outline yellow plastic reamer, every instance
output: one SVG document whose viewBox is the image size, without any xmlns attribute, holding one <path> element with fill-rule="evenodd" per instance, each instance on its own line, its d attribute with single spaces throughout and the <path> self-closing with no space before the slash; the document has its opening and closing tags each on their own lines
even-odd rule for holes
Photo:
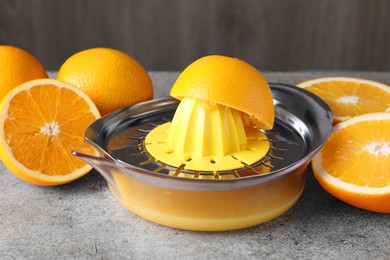
<svg viewBox="0 0 390 260">
<path fill-rule="evenodd" d="M 239 111 L 223 105 L 188 97 L 181 101 L 176 111 L 172 121 L 156 127 L 145 137 L 145 147 L 148 153 L 157 161 L 177 168 L 184 167 L 184 170 L 216 172 L 236 170 L 255 163 L 266 157 L 270 148 L 270 144 L 265 134 L 251 126 L 245 126 Z"/>
</svg>

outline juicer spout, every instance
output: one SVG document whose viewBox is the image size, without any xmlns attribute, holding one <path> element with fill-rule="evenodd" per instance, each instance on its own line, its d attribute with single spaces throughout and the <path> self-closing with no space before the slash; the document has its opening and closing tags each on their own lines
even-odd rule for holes
<svg viewBox="0 0 390 260">
<path fill-rule="evenodd" d="M 116 168 L 115 166 L 116 160 L 104 150 L 92 142 L 86 139 L 83 145 L 73 150 L 72 149 L 72 154 L 78 157 L 91 166 L 110 184 L 114 191 L 118 192 L 118 188 L 114 180 L 112 175 Z"/>
<path fill-rule="evenodd" d="M 80 158 L 88 163 L 89 163 L 89 160 L 100 160 L 104 158 L 106 159 L 110 159 L 114 160 L 110 155 L 101 148 L 96 145 L 87 139 L 86 138 L 84 144 L 72 150 L 72 154 Z"/>
</svg>

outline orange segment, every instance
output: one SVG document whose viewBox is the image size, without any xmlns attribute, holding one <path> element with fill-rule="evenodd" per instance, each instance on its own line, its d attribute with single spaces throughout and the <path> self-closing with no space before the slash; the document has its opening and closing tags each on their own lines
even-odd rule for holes
<svg viewBox="0 0 390 260">
<path fill-rule="evenodd" d="M 274 109 L 272 93 L 266 80 L 258 70 L 249 64 L 236 58 L 217 55 L 211 55 L 199 59 L 192 63 L 182 72 L 172 88 L 170 94 L 176 98 L 181 99 L 188 97 L 216 103 L 238 110 L 246 114 L 245 117 L 264 130 L 272 129 L 274 121 Z"/>
<path fill-rule="evenodd" d="M 315 176 L 321 185 L 330 193 L 336 197 L 350 204 L 360 208 L 376 212 L 390 213 L 390 113 L 372 113 L 355 117 L 345 121 L 335 126 L 329 139 L 319 153 L 313 158 L 312 165 Z"/>
<path fill-rule="evenodd" d="M 43 185 L 56 185 L 66 183 L 81 177 L 92 168 L 79 159 L 71 155 L 71 150 L 83 144 L 84 132 L 88 126 L 100 116 L 98 110 L 86 94 L 71 85 L 52 79 L 42 79 L 27 82 L 12 90 L 4 99 L 0 107 L 0 157 L 10 171 L 20 178 L 34 184 Z"/>
<path fill-rule="evenodd" d="M 351 117 L 367 113 L 382 112 L 390 112 L 390 86 L 374 81 L 355 78 L 341 77 L 328 77 L 309 80 L 298 84 L 297 85 L 321 97 L 329 106 L 333 112 L 335 123 L 341 122 Z"/>
</svg>

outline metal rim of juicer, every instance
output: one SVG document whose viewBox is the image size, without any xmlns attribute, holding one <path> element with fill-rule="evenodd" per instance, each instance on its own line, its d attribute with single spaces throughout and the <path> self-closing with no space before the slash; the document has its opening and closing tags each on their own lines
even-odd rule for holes
<svg viewBox="0 0 390 260">
<path fill-rule="evenodd" d="M 271 168 L 269 173 L 261 174 L 253 174 L 249 176 L 235 176 L 238 178 L 216 179 L 207 179 L 187 178 L 172 176 L 162 172 L 172 170 L 167 166 L 162 166 L 149 157 L 147 152 L 142 151 L 142 142 L 148 131 L 157 125 L 171 120 L 179 101 L 170 97 L 166 98 L 156 99 L 138 104 L 122 109 L 95 121 L 87 130 L 84 138 L 104 156 L 98 159 L 104 163 L 108 163 L 118 168 L 126 169 L 123 173 L 128 175 L 130 170 L 133 178 L 161 186 L 195 190 L 223 190 L 238 187 L 247 187 L 271 181 L 308 164 L 313 156 L 322 146 L 329 136 L 332 126 L 332 115 L 328 106 L 318 97 L 303 89 L 291 85 L 278 83 L 270 83 L 275 105 L 275 128 L 266 132 L 271 142 L 271 149 L 265 161 L 257 162 Z M 90 156 L 74 151 L 73 153 L 81 158 Z M 251 165 L 247 168 L 251 170 Z"/>
</svg>

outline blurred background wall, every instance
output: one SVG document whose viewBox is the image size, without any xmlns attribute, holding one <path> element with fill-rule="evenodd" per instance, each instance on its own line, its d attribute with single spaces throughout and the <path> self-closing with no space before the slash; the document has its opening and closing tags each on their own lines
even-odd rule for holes
<svg viewBox="0 0 390 260">
<path fill-rule="evenodd" d="M 232 56 L 245 60 L 263 71 L 320 70 L 355 70 L 378 71 L 390 70 L 390 0 L 327 0 L 317 1 L 311 0 L 179 0 L 0 0 L 0 44 L 19 46 L 36 56 L 48 70 L 57 70 L 67 57 L 83 49 L 100 46 L 111 47 L 124 51 L 139 60 L 147 70 L 181 70 L 195 59 L 208 54 L 220 54 Z"/>
</svg>

